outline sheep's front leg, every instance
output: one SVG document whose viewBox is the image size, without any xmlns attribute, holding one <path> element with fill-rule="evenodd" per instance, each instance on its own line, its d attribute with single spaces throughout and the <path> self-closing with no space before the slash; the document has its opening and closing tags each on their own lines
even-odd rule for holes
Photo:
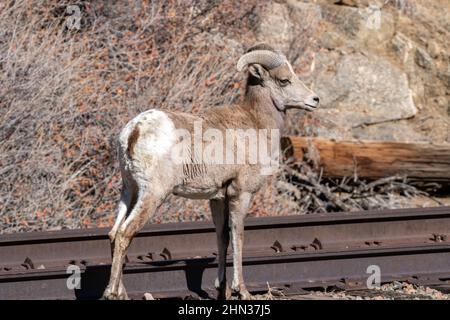
<svg viewBox="0 0 450 320">
<path fill-rule="evenodd" d="M 246 288 L 243 277 L 242 258 L 242 253 L 244 238 L 244 217 L 245 217 L 252 198 L 252 194 L 247 192 L 243 192 L 230 199 L 230 204 L 229 202 L 230 209 L 231 229 L 233 253 L 233 273 L 232 290 L 239 295 L 240 299 L 246 300 L 251 299 L 251 295 Z"/>
<path fill-rule="evenodd" d="M 215 225 L 216 229 L 217 242 L 218 248 L 218 276 L 216 280 L 215 286 L 218 291 L 218 299 L 229 299 L 231 296 L 231 292 L 227 284 L 226 277 L 226 259 L 227 251 L 229 243 L 229 227 L 228 223 L 229 219 L 229 209 L 227 200 L 223 199 L 218 200 L 210 200 L 210 206 L 212 214 L 213 221 Z"/>
</svg>

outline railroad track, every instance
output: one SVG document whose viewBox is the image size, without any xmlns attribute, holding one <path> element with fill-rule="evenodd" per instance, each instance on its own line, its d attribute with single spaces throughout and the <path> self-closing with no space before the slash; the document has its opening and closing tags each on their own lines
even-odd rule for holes
<svg viewBox="0 0 450 320">
<path fill-rule="evenodd" d="M 366 286 L 369 265 L 380 268 L 382 283 L 396 280 L 443 287 L 450 286 L 450 207 L 391 210 L 259 218 L 250 218 L 245 221 L 244 274 L 249 291 L 258 292 L 267 290 L 268 285 L 283 291 L 287 294 L 300 292 L 305 289 L 331 287 L 346 289 L 360 289 Z M 5 235 L 0 236 L 0 299 L 99 299 L 109 279 L 110 263 L 110 247 L 106 229 L 87 229 Z M 128 253 L 124 270 L 124 283 L 131 298 L 141 298 L 145 292 L 151 292 L 155 298 L 188 297 L 214 298 L 215 294 L 213 287 L 217 267 L 215 234 L 213 224 L 205 222 L 148 225 L 134 239 Z M 72 274 L 67 271 L 71 265 L 80 271 L 81 280 L 79 289 L 68 289 L 67 280 Z"/>
</svg>

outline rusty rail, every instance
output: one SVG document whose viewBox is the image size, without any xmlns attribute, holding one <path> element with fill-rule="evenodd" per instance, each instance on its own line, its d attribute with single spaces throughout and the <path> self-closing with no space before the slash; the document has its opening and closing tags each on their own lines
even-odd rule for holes
<svg viewBox="0 0 450 320">
<path fill-rule="evenodd" d="M 350 289 L 364 287 L 367 276 L 367 266 L 376 265 L 381 269 L 382 281 L 399 280 L 435 285 L 450 285 L 450 207 L 440 208 L 389 210 L 364 212 L 246 219 L 244 252 L 244 274 L 250 291 L 261 291 L 267 289 L 268 284 L 288 292 L 297 292 L 301 289 L 332 286 Z M 100 298 L 109 278 L 110 252 L 107 229 L 88 229 L 6 235 L 0 236 L 0 299 L 93 299 Z M 199 296 L 207 298 L 214 296 L 212 288 L 216 272 L 216 246 L 214 229 L 211 223 L 199 222 L 156 225 L 149 225 L 134 239 L 129 251 L 124 272 L 124 283 L 132 297 L 140 298 L 145 291 L 159 297 Z M 68 276 L 66 269 L 70 264 L 79 266 L 81 273 L 81 288 L 69 290 L 66 284 Z"/>
</svg>

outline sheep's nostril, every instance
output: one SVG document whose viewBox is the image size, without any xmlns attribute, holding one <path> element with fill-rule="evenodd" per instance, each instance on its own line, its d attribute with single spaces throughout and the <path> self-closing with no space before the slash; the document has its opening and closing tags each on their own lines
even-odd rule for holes
<svg viewBox="0 0 450 320">
<path fill-rule="evenodd" d="M 316 97 L 313 97 L 313 100 L 318 104 L 320 100 L 318 96 L 314 96 Z"/>
</svg>

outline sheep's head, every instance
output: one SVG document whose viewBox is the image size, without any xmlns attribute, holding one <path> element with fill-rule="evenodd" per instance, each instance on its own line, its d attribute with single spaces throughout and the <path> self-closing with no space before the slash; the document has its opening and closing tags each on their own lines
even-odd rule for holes
<svg viewBox="0 0 450 320">
<path fill-rule="evenodd" d="M 248 85 L 258 85 L 263 87 L 270 91 L 271 98 L 276 108 L 281 111 L 291 108 L 303 109 L 309 111 L 315 110 L 319 103 L 319 97 L 312 91 L 303 84 L 294 72 L 292 67 L 284 55 L 265 44 L 259 44 L 249 49 L 239 60 L 237 64 L 238 71 L 242 71 L 247 68 L 249 75 Z"/>
</svg>

